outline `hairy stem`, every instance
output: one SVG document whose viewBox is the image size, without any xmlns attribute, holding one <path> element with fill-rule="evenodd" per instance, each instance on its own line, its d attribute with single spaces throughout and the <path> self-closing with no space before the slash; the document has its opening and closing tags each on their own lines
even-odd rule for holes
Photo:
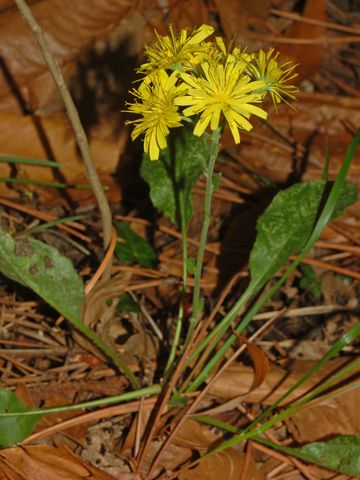
<svg viewBox="0 0 360 480">
<path fill-rule="evenodd" d="M 194 279 L 193 304 L 193 309 L 188 332 L 185 344 L 186 345 L 191 338 L 202 310 L 202 302 L 200 294 L 201 292 L 200 285 L 203 265 L 204 255 L 209 227 L 211 218 L 211 214 L 212 196 L 214 189 L 213 179 L 215 163 L 218 155 L 220 135 L 221 135 L 220 129 L 215 129 L 210 136 L 210 153 L 208 165 L 204 168 L 204 174 L 206 179 L 204 208 L 204 217 L 199 244 L 196 261 Z"/>
<path fill-rule="evenodd" d="M 86 135 L 80 120 L 79 115 L 56 60 L 51 52 L 47 41 L 39 24 L 33 15 L 25 0 L 14 0 L 22 16 L 33 34 L 40 49 L 45 62 L 52 76 L 62 98 L 80 150 L 85 165 L 88 178 L 92 186 L 99 208 L 102 220 L 103 236 L 103 242 L 105 250 L 109 245 L 111 240 L 112 230 L 112 217 L 109 205 L 94 164 L 92 158 Z M 103 278 L 106 279 L 110 278 L 112 262 L 111 260 L 104 271 Z"/>
</svg>

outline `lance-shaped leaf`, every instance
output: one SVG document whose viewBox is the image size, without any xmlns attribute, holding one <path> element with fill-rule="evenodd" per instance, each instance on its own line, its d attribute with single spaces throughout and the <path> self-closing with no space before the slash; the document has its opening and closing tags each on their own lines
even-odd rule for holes
<svg viewBox="0 0 360 480">
<path fill-rule="evenodd" d="M 53 307 L 76 326 L 80 321 L 81 308 L 84 298 L 83 283 L 80 277 L 76 272 L 70 260 L 59 253 L 57 249 L 38 240 L 30 238 L 23 240 L 15 240 L 11 235 L 0 228 L 0 270 L 4 275 L 21 284 L 28 287 L 49 303 Z"/>
<path fill-rule="evenodd" d="M 82 280 L 75 270 L 70 260 L 60 254 L 57 249 L 38 240 L 31 238 L 17 241 L 0 227 L 0 271 L 6 276 L 34 291 L 68 320 L 79 330 L 89 338 L 103 351 L 125 372 L 134 387 L 138 387 L 139 383 L 120 355 L 114 351 L 81 320 L 81 310 L 84 300 L 84 292 Z"/>
<path fill-rule="evenodd" d="M 326 181 L 316 180 L 295 185 L 277 194 L 257 223 L 257 237 L 250 256 L 251 283 L 249 288 L 260 287 L 278 271 L 291 254 L 300 251 L 312 233 L 322 207 L 323 201 L 326 201 L 326 194 L 329 190 L 329 185 Z M 342 214 L 345 208 L 355 202 L 357 198 L 356 186 L 352 184 L 345 184 L 332 215 L 332 219 Z"/>
</svg>

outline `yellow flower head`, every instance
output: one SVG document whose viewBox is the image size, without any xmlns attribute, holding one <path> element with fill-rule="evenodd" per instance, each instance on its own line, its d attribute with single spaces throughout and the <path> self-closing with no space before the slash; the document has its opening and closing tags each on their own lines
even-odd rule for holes
<svg viewBox="0 0 360 480">
<path fill-rule="evenodd" d="M 148 75 L 159 69 L 180 69 L 181 71 L 191 69 L 191 63 L 199 63 L 207 54 L 207 46 L 203 41 L 214 32 L 214 27 L 204 24 L 190 33 L 184 28 L 177 36 L 170 25 L 170 35 L 161 36 L 156 33 L 157 39 L 154 45 L 145 47 L 145 55 L 149 61 L 140 67 L 139 72 L 144 73 Z"/>
<path fill-rule="evenodd" d="M 274 53 L 275 51 L 272 47 L 266 54 L 262 49 L 256 54 L 252 54 L 252 63 L 249 63 L 248 68 L 249 73 L 254 80 L 263 80 L 265 84 L 264 88 L 259 93 L 270 93 L 273 102 L 275 106 L 282 101 L 289 104 L 285 97 L 295 100 L 294 94 L 298 91 L 298 88 L 292 85 L 287 83 L 294 79 L 298 74 L 294 72 L 296 65 L 292 65 L 292 62 L 287 62 L 279 66 L 277 59 L 279 52 Z"/>
<path fill-rule="evenodd" d="M 128 112 L 141 115 L 141 118 L 125 122 L 128 124 L 135 124 L 131 137 L 133 141 L 140 135 L 144 133 L 144 151 L 149 155 L 151 160 L 157 160 L 159 157 L 160 150 L 167 147 L 166 137 L 169 133 L 169 128 L 178 127 L 182 126 L 181 122 L 182 118 L 175 103 L 176 98 L 183 95 L 186 91 L 185 85 L 176 86 L 178 76 L 175 71 L 169 76 L 164 70 L 160 70 L 153 74 L 151 79 L 147 76 L 138 89 L 131 92 L 133 96 L 139 100 L 134 103 L 128 103 Z"/>
<path fill-rule="evenodd" d="M 188 85 L 189 89 L 186 96 L 180 96 L 175 99 L 176 105 L 187 106 L 183 111 L 184 116 L 201 115 L 194 129 L 194 135 L 201 136 L 209 125 L 212 130 L 217 129 L 222 115 L 226 118 L 236 144 L 240 142 L 238 129 L 251 130 L 252 126 L 248 119 L 253 114 L 265 119 L 268 115 L 265 111 L 252 104 L 261 101 L 263 95 L 254 92 L 264 87 L 264 81 L 251 81 L 244 71 L 245 66 L 238 62 L 228 62 L 224 64 L 213 61 L 201 64 L 203 75 L 198 77 L 185 73 L 180 75 L 181 79 Z"/>
</svg>

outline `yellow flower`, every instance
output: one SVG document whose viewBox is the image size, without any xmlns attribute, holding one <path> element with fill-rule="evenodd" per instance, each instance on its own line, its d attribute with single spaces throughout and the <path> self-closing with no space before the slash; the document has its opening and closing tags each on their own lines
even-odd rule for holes
<svg viewBox="0 0 360 480">
<path fill-rule="evenodd" d="M 272 48 L 266 53 L 262 50 L 252 56 L 253 63 L 249 63 L 248 68 L 249 73 L 254 80 L 262 80 L 265 82 L 265 86 L 260 91 L 260 93 L 270 93 L 273 102 L 275 106 L 282 101 L 289 104 L 285 97 L 295 100 L 294 94 L 298 92 L 298 88 L 292 85 L 287 83 L 294 79 L 298 74 L 294 72 L 296 65 L 292 65 L 292 62 L 287 62 L 279 66 L 277 59 L 279 52 L 273 53 L 276 51 Z"/>
<path fill-rule="evenodd" d="M 194 135 L 201 136 L 209 125 L 212 130 L 218 128 L 222 113 L 226 120 L 236 143 L 241 142 L 238 129 L 251 130 L 252 126 L 248 119 L 253 114 L 265 119 L 268 115 L 265 111 L 253 104 L 262 100 L 263 96 L 255 92 L 264 86 L 264 81 L 250 81 L 249 76 L 244 73 L 245 66 L 237 62 L 228 61 L 225 65 L 217 62 L 206 62 L 201 65 L 204 76 L 196 77 L 186 73 L 181 74 L 181 78 L 189 87 L 187 95 L 175 98 L 176 105 L 186 106 L 183 112 L 184 116 L 201 115 L 194 129 Z"/>
<path fill-rule="evenodd" d="M 204 24 L 189 34 L 186 29 L 182 29 L 180 34 L 176 35 L 170 25 L 170 35 L 161 36 L 156 33 L 157 39 L 154 45 L 145 47 L 145 52 L 148 62 L 143 64 L 138 71 L 148 75 L 159 69 L 178 69 L 182 70 L 191 69 L 190 63 L 199 63 L 207 54 L 207 45 L 202 42 L 214 32 L 214 27 Z"/>
<path fill-rule="evenodd" d="M 141 115 L 141 118 L 125 122 L 128 124 L 135 124 L 131 137 L 133 141 L 140 135 L 144 133 L 144 151 L 149 155 L 151 160 L 157 160 L 159 157 L 160 150 L 167 147 L 166 137 L 169 133 L 169 128 L 180 127 L 182 118 L 178 111 L 178 107 L 174 103 L 177 97 L 183 95 L 186 91 L 185 85 L 176 86 L 178 75 L 174 71 L 170 76 L 163 70 L 159 70 L 151 78 L 147 77 L 136 91 L 135 88 L 131 93 L 139 100 L 134 103 L 128 103 L 128 112 Z"/>
</svg>

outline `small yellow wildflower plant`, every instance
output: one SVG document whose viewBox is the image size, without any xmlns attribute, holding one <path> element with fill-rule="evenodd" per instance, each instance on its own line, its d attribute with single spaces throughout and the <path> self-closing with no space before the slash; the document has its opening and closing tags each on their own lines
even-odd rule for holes
<svg viewBox="0 0 360 480">
<path fill-rule="evenodd" d="M 152 160 L 158 160 L 161 150 L 167 148 L 167 138 L 171 128 L 180 127 L 186 122 L 195 122 L 194 135 L 202 136 L 208 127 L 213 131 L 228 124 L 235 142 L 240 143 L 239 130 L 252 130 L 251 115 L 266 119 L 268 113 L 259 106 L 266 96 L 270 95 L 275 106 L 282 101 L 288 102 L 287 98 L 294 100 L 298 88 L 288 83 L 296 77 L 295 66 L 288 62 L 281 65 L 277 61 L 279 53 L 271 49 L 266 53 L 262 50 L 254 54 L 249 54 L 238 46 L 232 44 L 227 49 L 222 37 L 216 37 L 212 42 L 207 39 L 214 33 L 214 28 L 208 25 L 203 25 L 191 32 L 184 29 L 177 35 L 170 26 L 170 34 L 165 36 L 157 35 L 154 44 L 145 48 L 145 55 L 147 60 L 138 70 L 144 76 L 139 88 L 131 91 L 136 101 L 127 104 L 127 112 L 136 114 L 141 117 L 127 122 L 135 125 L 132 135 L 133 140 L 144 133 L 144 150 Z"/>
</svg>

